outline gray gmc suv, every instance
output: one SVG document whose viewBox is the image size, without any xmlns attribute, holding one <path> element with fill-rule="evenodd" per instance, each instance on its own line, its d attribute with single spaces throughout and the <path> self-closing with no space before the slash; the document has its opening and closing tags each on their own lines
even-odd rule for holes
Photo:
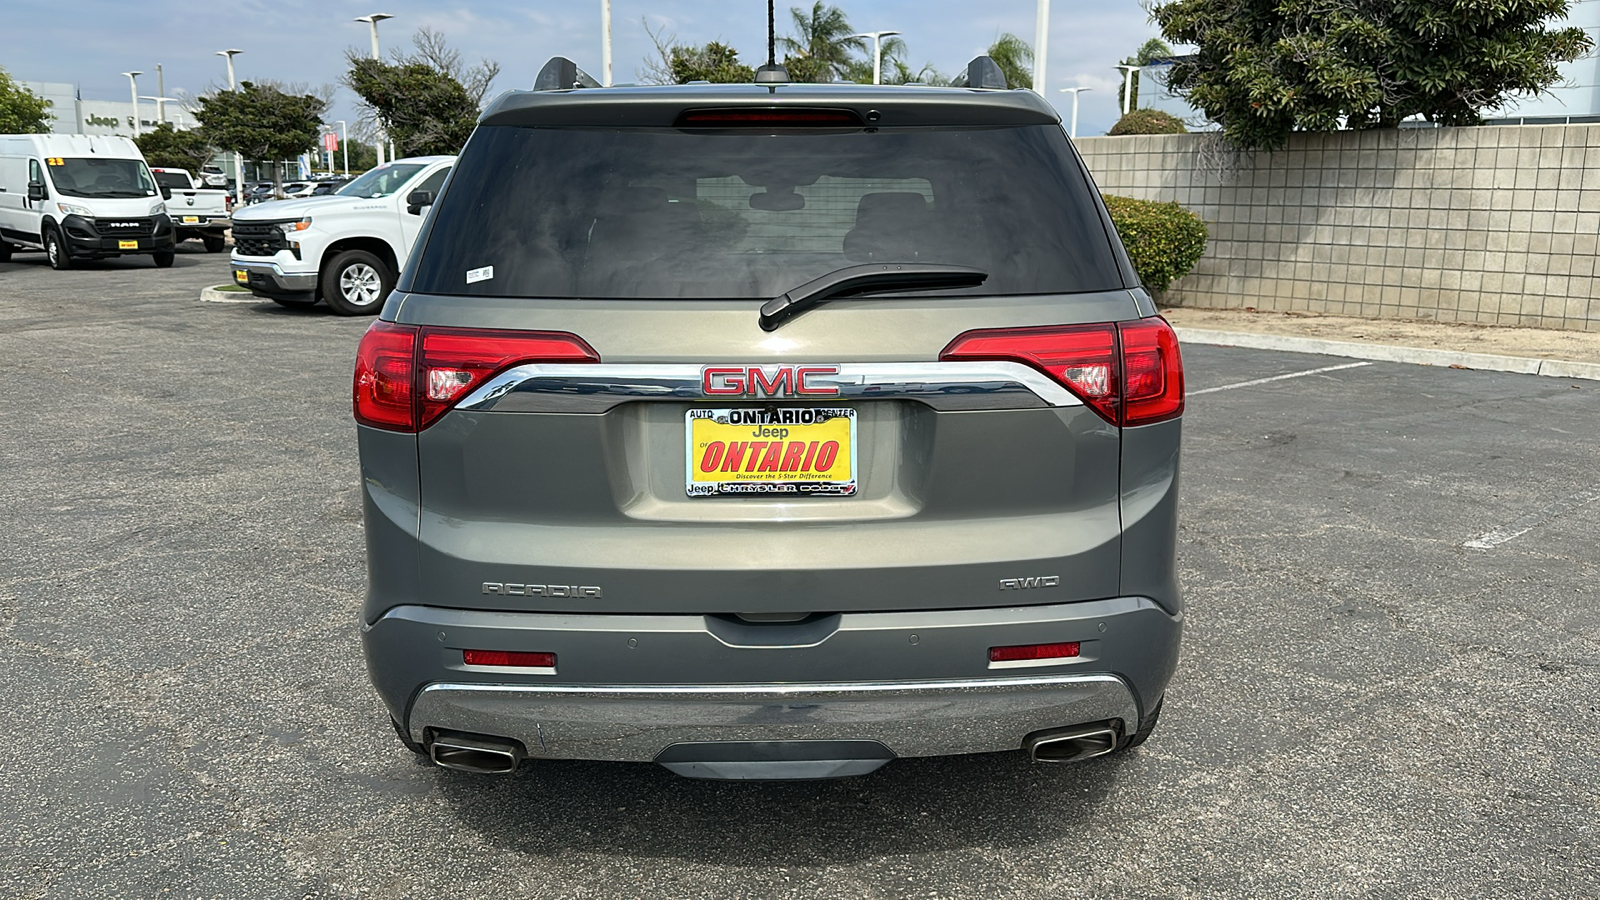
<svg viewBox="0 0 1600 900">
<path fill-rule="evenodd" d="M 975 59 L 963 88 L 796 84 L 767 66 L 752 84 L 599 88 L 558 57 L 531 91 L 506 93 L 487 108 L 442 193 L 410 199 L 433 208 L 396 290 L 360 344 L 354 385 L 370 575 L 362 627 L 368 670 L 403 743 L 447 768 L 510 773 L 526 758 L 654 762 L 692 778 L 795 779 L 864 774 L 898 757 L 1022 750 L 1042 762 L 1088 758 L 1141 744 L 1154 726 L 1178 656 L 1183 613 L 1174 565 L 1183 375 L 1176 338 L 1138 281 L 1091 180 L 1053 109 L 1032 91 L 1004 90 L 991 60 Z"/>
</svg>

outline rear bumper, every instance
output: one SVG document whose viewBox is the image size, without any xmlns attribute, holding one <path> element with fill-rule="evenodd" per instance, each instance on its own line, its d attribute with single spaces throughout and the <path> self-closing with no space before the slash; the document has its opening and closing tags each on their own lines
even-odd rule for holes
<svg viewBox="0 0 1600 900">
<path fill-rule="evenodd" d="M 1175 665 L 1182 622 L 1146 598 L 1117 598 L 1054 606 L 929 612 L 843 614 L 791 626 L 751 626 L 705 616 L 606 616 L 466 611 L 414 606 L 397 607 L 362 630 L 370 675 L 394 718 L 419 744 L 428 742 L 431 730 L 489 735 L 520 741 L 532 757 L 651 762 L 674 743 L 747 741 L 876 741 L 897 756 L 927 756 L 1016 750 L 1031 732 L 1093 722 L 1115 722 L 1123 735 L 1131 734 L 1161 696 Z M 1077 640 L 1083 650 L 1076 659 L 1020 668 L 991 667 L 988 646 Z M 465 666 L 463 649 L 519 650 L 556 653 L 556 670 L 542 675 Z"/>
<path fill-rule="evenodd" d="M 1107 673 L 938 682 L 630 687 L 436 683 L 425 686 L 415 701 L 407 728 L 415 741 L 425 742 L 427 728 L 508 737 L 520 741 L 532 757 L 652 762 L 672 744 L 749 741 L 872 741 L 905 758 L 1019 749 L 1028 733 L 1068 724 L 1116 720 L 1124 735 L 1130 733 L 1140 714 L 1130 688 L 1118 677 Z"/>
</svg>

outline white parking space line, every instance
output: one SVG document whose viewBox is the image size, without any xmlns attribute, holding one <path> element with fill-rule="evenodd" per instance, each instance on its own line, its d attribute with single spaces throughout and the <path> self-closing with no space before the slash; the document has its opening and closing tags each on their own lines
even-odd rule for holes
<svg viewBox="0 0 1600 900">
<path fill-rule="evenodd" d="M 1462 546 L 1469 549 L 1488 550 L 1512 540 L 1559 516 L 1600 499 L 1600 490 L 1586 489 L 1561 500 L 1554 504 L 1526 515 L 1508 524 L 1494 529 L 1466 542 Z"/>
<path fill-rule="evenodd" d="M 1220 391 L 1253 386 L 1289 379 L 1372 365 L 1372 362 L 1358 362 L 1324 367 L 1305 371 L 1279 375 L 1211 388 L 1188 392 L 1189 397 Z"/>
</svg>

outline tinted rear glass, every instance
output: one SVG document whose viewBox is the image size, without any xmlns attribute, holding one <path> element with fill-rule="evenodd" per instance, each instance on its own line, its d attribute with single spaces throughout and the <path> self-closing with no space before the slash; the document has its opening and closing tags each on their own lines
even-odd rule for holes
<svg viewBox="0 0 1600 900">
<path fill-rule="evenodd" d="M 480 127 L 463 152 L 431 228 L 410 289 L 421 293 L 574 298 L 770 298 L 845 266 L 874 262 L 930 262 L 980 267 L 991 274 L 986 285 L 959 293 L 1010 294 L 1086 292 L 1121 288 L 1121 279 L 1086 178 L 1058 125 L 996 128 L 758 133 L 497 126 Z"/>
</svg>

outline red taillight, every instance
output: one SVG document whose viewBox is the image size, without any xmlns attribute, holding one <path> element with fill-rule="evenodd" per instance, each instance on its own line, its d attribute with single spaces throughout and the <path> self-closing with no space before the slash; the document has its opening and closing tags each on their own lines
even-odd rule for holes
<svg viewBox="0 0 1600 900">
<path fill-rule="evenodd" d="M 554 668 L 556 664 L 556 657 L 555 653 L 482 650 L 465 650 L 463 653 L 465 665 L 531 668 Z"/>
<path fill-rule="evenodd" d="M 414 431 L 413 373 L 415 346 L 418 330 L 415 326 L 399 325 L 378 321 L 368 328 L 359 345 L 353 385 L 353 409 L 356 420 L 363 424 L 392 431 Z"/>
<path fill-rule="evenodd" d="M 579 337 L 567 333 L 419 327 L 376 322 L 366 332 L 358 350 L 354 387 L 354 411 L 357 422 L 392 431 L 417 432 L 427 428 L 461 399 L 496 374 L 515 365 L 538 362 L 561 363 L 599 363 L 599 355 Z"/>
<path fill-rule="evenodd" d="M 1150 424 L 1179 416 L 1184 408 L 1182 366 L 1175 334 L 1163 319 L 1153 318 L 1128 322 L 1073 326 L 978 330 L 959 335 L 940 355 L 940 360 L 995 360 L 1020 361 L 1044 372 L 1070 390 L 1107 421 L 1122 426 Z"/>
<path fill-rule="evenodd" d="M 842 109 L 793 108 L 789 109 L 731 108 L 727 109 L 706 109 L 685 111 L 678 116 L 675 126 L 680 128 L 799 127 L 863 127 L 865 123 L 854 110 Z"/>
<path fill-rule="evenodd" d="M 1163 319 L 1155 318 L 1120 324 L 1124 375 L 1123 425 L 1146 424 L 1168 420 L 1181 414 L 1184 408 L 1183 368 L 1177 339 L 1173 330 Z"/>
<path fill-rule="evenodd" d="M 424 328 L 419 353 L 417 390 L 419 410 L 419 430 L 425 429 L 451 408 L 457 400 L 466 396 L 495 374 L 514 365 L 533 362 L 568 363 L 598 363 L 599 355 L 579 338 L 569 333 Z"/>
<path fill-rule="evenodd" d="M 993 647 L 989 648 L 989 658 L 991 662 L 1011 662 L 1078 657 L 1080 653 L 1080 642 L 1062 642 L 1045 644 Z"/>
</svg>

